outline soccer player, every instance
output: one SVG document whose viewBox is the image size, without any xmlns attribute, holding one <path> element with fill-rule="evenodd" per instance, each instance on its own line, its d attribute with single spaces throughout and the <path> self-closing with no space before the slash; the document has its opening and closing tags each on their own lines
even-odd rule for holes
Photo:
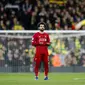
<svg viewBox="0 0 85 85">
<path fill-rule="evenodd" d="M 45 32 L 44 31 L 46 27 L 46 24 L 44 22 L 40 22 L 38 25 L 38 30 L 39 28 L 40 32 L 35 33 L 32 38 L 32 45 L 36 47 L 36 51 L 34 59 L 35 64 L 34 69 L 35 75 L 35 79 L 38 80 L 38 74 L 40 66 L 40 63 L 43 62 L 44 64 L 44 72 L 45 76 L 44 80 L 48 80 L 48 68 L 49 70 L 48 65 L 48 47 L 50 44 L 50 40 L 49 35 Z"/>
</svg>

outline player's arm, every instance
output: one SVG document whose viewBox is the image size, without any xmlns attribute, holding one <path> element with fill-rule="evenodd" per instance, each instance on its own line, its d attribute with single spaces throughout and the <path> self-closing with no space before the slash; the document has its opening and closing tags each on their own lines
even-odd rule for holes
<svg viewBox="0 0 85 85">
<path fill-rule="evenodd" d="M 47 40 L 46 45 L 50 46 L 48 45 L 52 44 L 50 42 L 50 38 L 48 34 L 47 36 Z"/>
<path fill-rule="evenodd" d="M 38 45 L 37 38 L 36 34 L 34 34 L 32 38 L 32 44 L 33 46 L 37 46 Z"/>
</svg>

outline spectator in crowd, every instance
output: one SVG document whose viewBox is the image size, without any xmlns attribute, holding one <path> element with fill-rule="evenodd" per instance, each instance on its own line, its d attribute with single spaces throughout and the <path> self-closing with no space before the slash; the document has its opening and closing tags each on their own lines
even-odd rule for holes
<svg viewBox="0 0 85 85">
<path fill-rule="evenodd" d="M 23 65 L 25 66 L 25 70 L 26 72 L 30 71 L 30 67 L 31 63 L 30 59 L 29 50 L 27 49 L 25 49 L 23 56 Z"/>
<path fill-rule="evenodd" d="M 30 58 L 28 49 L 26 49 L 23 57 L 24 62 L 25 66 L 30 66 Z"/>
<path fill-rule="evenodd" d="M 81 58 L 83 58 L 82 61 L 82 66 L 85 67 L 85 55 Z"/>
<path fill-rule="evenodd" d="M 82 53 L 79 59 L 79 63 L 77 63 L 81 66 L 85 67 L 85 53 Z"/>
<path fill-rule="evenodd" d="M 11 50 L 9 48 L 7 55 L 5 55 L 9 58 L 5 61 L 7 61 L 7 66 L 12 66 L 12 61 L 13 55 L 11 54 L 13 54 Z"/>
<path fill-rule="evenodd" d="M 16 17 L 13 19 L 13 24 L 14 24 L 12 28 L 14 30 L 24 30 L 23 26 L 20 24 Z"/>
<path fill-rule="evenodd" d="M 30 30 L 31 22 L 31 18 L 32 10 L 32 6 L 29 1 L 30 0 L 24 0 L 23 4 L 22 5 L 22 18 L 23 26 L 24 26 L 26 30 Z"/>
<path fill-rule="evenodd" d="M 5 51 L 3 47 L 4 47 L 1 43 L 0 45 L 0 60 L 4 60 L 4 57 Z"/>
<path fill-rule="evenodd" d="M 71 53 L 69 54 L 65 57 L 65 66 L 76 66 L 77 65 L 77 61 L 76 57 L 73 52 L 69 52 Z"/>
</svg>

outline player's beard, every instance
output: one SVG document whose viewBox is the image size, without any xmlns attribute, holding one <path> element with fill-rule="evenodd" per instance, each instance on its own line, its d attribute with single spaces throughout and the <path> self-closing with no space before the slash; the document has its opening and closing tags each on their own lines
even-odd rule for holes
<svg viewBox="0 0 85 85">
<path fill-rule="evenodd" d="M 41 32 L 45 31 L 44 30 L 44 28 L 40 29 Z"/>
</svg>

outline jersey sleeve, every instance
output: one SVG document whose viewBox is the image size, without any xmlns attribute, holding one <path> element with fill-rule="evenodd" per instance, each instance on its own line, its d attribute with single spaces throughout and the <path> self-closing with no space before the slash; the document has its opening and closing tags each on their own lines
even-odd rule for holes
<svg viewBox="0 0 85 85">
<path fill-rule="evenodd" d="M 49 47 L 50 43 L 50 38 L 48 34 L 47 35 L 47 41 L 46 43 Z"/>
<path fill-rule="evenodd" d="M 32 44 L 33 46 L 37 46 L 38 45 L 37 36 L 35 33 L 32 38 Z"/>
</svg>

